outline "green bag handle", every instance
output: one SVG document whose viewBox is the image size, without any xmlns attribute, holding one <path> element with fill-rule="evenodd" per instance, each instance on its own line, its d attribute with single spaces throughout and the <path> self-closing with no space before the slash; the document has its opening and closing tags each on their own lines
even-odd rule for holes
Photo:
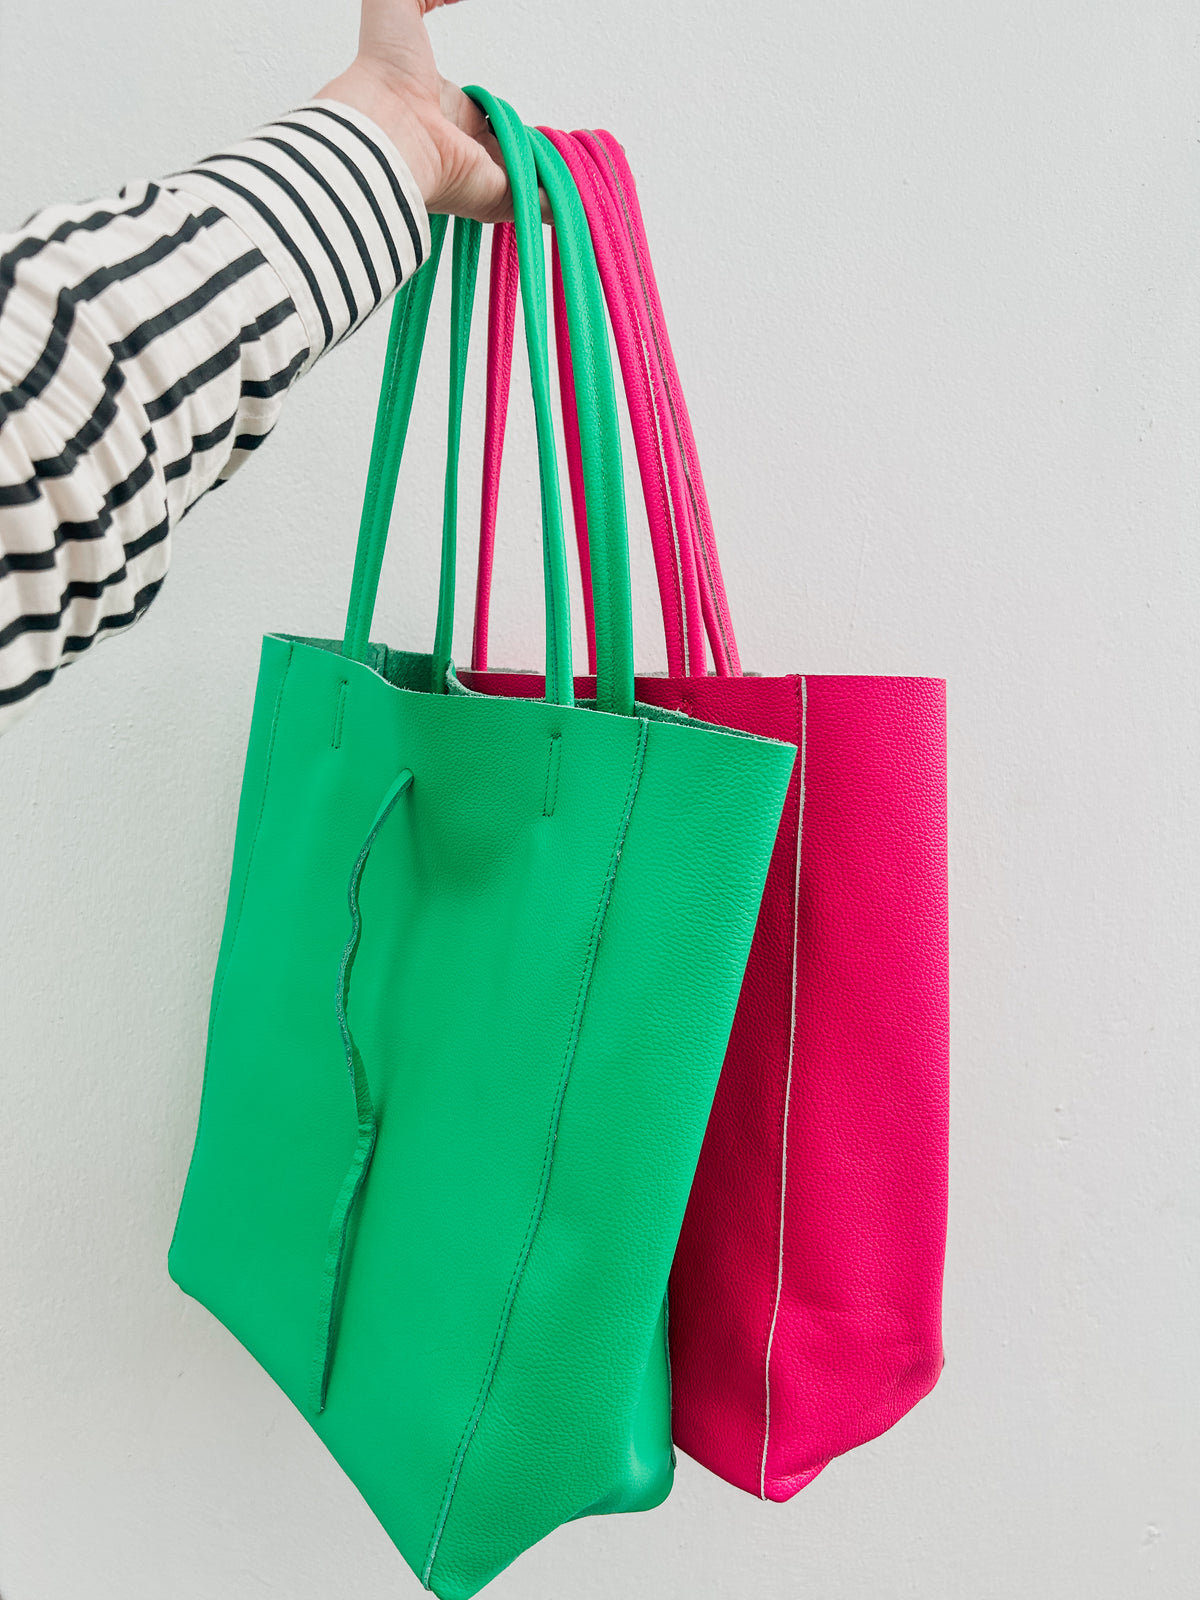
<svg viewBox="0 0 1200 1600">
<path fill-rule="evenodd" d="M 538 130 L 514 124 L 512 136 L 523 135 L 551 204 L 562 262 L 568 319 L 572 339 L 578 336 L 584 356 L 584 404 L 580 434 L 588 512 L 596 517 L 594 587 L 603 598 L 596 603 L 597 704 L 600 709 L 622 715 L 633 714 L 634 674 L 627 522 L 622 454 L 605 303 L 587 219 L 574 178 L 557 150 Z M 442 681 L 449 661 L 453 622 L 458 443 L 464 382 L 452 356 L 450 444 L 438 641 L 435 651 L 435 682 Z M 546 330 L 544 254 L 534 281 L 539 328 Z M 471 305 L 461 308 L 469 333 Z M 458 311 L 453 318 L 455 335 L 461 330 Z M 487 95 L 485 108 L 502 103 Z M 469 292 L 473 299 L 476 277 L 472 271 Z M 465 337 L 459 351 L 465 367 Z"/>
<path fill-rule="evenodd" d="M 441 563 L 438 611 L 433 655 L 432 684 L 435 693 L 443 691 L 452 654 L 457 550 L 459 463 L 467 361 L 483 225 L 470 219 L 456 218 L 454 228 L 450 360 L 450 394 Z"/>
<path fill-rule="evenodd" d="M 395 298 L 362 511 L 342 652 L 344 657 L 364 663 L 398 479 L 399 467 L 409 424 L 434 287 L 449 219 L 439 214 L 430 219 L 431 247 L 425 265 L 404 283 Z"/>
<path fill-rule="evenodd" d="M 598 530 L 591 543 L 597 670 L 597 703 L 600 709 L 623 715 L 633 715 L 635 693 L 631 585 L 623 458 L 605 298 L 595 256 L 589 221 L 574 178 L 562 156 L 545 135 L 533 127 L 527 130 L 540 180 L 552 204 L 564 283 L 568 326 L 572 346 L 577 335 L 586 354 L 582 377 L 584 398 L 579 430 L 589 528 Z"/>
<path fill-rule="evenodd" d="M 544 255 L 537 179 L 546 186 L 560 235 L 571 337 L 579 339 L 581 391 L 590 399 L 582 441 L 589 514 L 595 518 L 598 706 L 622 715 L 633 713 L 633 661 L 627 530 L 619 428 L 603 298 L 585 214 L 567 167 L 546 140 L 523 126 L 510 106 L 480 88 L 467 89 L 491 120 L 512 182 L 523 302 L 537 425 L 542 496 L 547 655 L 546 699 L 553 703 L 573 705 L 569 599 L 556 454 L 551 414 Z M 436 218 L 430 272 L 416 274 L 402 290 L 393 319 L 343 649 L 353 659 L 364 659 L 405 434 L 409 420 L 435 272 L 444 240 L 445 220 Z M 438 628 L 435 649 L 435 686 L 440 686 L 450 657 L 456 548 L 458 455 L 467 348 L 477 272 L 480 226 L 460 219 L 455 230 L 449 437 Z"/>
</svg>

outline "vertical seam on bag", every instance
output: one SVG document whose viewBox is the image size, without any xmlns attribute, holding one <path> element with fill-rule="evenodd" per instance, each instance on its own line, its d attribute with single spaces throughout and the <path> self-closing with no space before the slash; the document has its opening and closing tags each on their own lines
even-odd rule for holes
<svg viewBox="0 0 1200 1600">
<path fill-rule="evenodd" d="M 206 1041 L 205 1064 L 197 1122 L 198 1127 L 202 1119 L 209 1086 L 209 1059 L 226 978 L 237 943 L 245 900 L 264 813 L 284 689 L 292 661 L 293 645 L 289 642 L 283 671 L 276 694 L 262 784 L 259 808 L 246 865 L 233 933 L 225 962 L 220 968 L 220 977 L 213 998 Z M 172 1236 L 172 1248 L 175 1241 L 191 1176 L 190 1166 Z"/>
<path fill-rule="evenodd" d="M 625 804 L 594 920 L 587 954 L 581 974 L 567 1048 L 549 1128 L 538 1192 L 520 1253 L 509 1284 L 488 1363 L 476 1401 L 462 1434 L 445 1488 L 420 1581 L 429 1590 L 431 1574 L 468 1451 L 489 1398 L 511 1318 L 512 1310 L 542 1218 L 552 1169 L 561 1112 L 574 1061 L 599 946 L 645 762 L 649 725 L 647 719 L 639 719 L 639 735 Z"/>
<path fill-rule="evenodd" d="M 543 816 L 548 818 L 553 816 L 556 808 L 561 765 L 561 752 L 562 738 L 561 734 L 556 734 L 551 737 L 548 761 L 543 811 Z"/>
<path fill-rule="evenodd" d="M 669 1306 L 670 1296 L 669 1291 L 663 1295 L 663 1340 L 666 1363 L 668 1399 L 668 1416 L 673 1415 L 674 1401 L 674 1380 L 672 1367 L 670 1337 L 670 1313 Z M 670 1444 L 671 1467 L 674 1472 L 677 1462 L 673 1437 Z"/>
<path fill-rule="evenodd" d="M 789 1116 L 795 1050 L 799 952 L 798 923 L 802 840 L 806 785 L 807 703 L 807 678 L 800 677 L 797 687 L 798 740 L 800 765 L 796 846 L 796 861 L 792 923 L 793 934 L 789 1053 L 784 1096 L 776 1289 L 767 1343 L 764 1374 L 765 1402 L 763 1444 L 760 1468 L 759 1497 L 765 1501 L 771 1417 L 771 1356 L 783 1285 L 785 1214 L 787 1180 Z"/>
<path fill-rule="evenodd" d="M 342 679 L 339 685 L 336 702 L 333 733 L 331 742 L 333 750 L 340 749 L 342 741 L 343 722 L 348 689 L 348 679 Z"/>
</svg>

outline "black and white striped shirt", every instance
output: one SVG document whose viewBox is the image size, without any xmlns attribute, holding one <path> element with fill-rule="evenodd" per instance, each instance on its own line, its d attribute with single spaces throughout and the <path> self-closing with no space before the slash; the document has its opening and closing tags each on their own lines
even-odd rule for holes
<svg viewBox="0 0 1200 1600">
<path fill-rule="evenodd" d="M 375 309 L 422 262 L 429 248 L 429 220 L 413 177 L 388 138 L 369 118 L 338 102 L 318 99 L 240 143 L 168 178 L 128 185 L 112 200 L 44 209 L 16 233 L 0 234 L 0 732 L 16 719 L 59 670 L 105 635 L 128 627 L 144 612 L 165 580 L 172 528 L 201 495 L 228 478 L 270 433 L 293 381 Z"/>
</svg>

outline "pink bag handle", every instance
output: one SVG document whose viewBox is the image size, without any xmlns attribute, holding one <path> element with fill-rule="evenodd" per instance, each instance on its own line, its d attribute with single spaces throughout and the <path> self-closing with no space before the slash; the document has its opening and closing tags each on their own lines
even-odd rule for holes
<svg viewBox="0 0 1200 1600">
<path fill-rule="evenodd" d="M 704 673 L 704 632 L 708 635 L 718 674 L 738 674 L 740 668 L 693 435 L 665 327 L 633 180 L 619 146 L 610 134 L 570 135 L 545 129 L 574 175 L 587 210 L 625 381 L 654 546 L 670 673 L 679 677 Z M 512 231 L 502 225 L 494 233 L 488 364 L 488 410 L 485 436 L 479 571 L 473 665 L 485 668 L 499 475 L 509 390 L 516 301 Z M 594 649 L 586 516 L 579 451 L 574 380 L 561 283 L 555 251 L 555 319 L 566 438 L 591 653 Z"/>
<path fill-rule="evenodd" d="M 667 644 L 668 672 L 679 677 L 705 673 L 703 619 L 694 536 L 687 507 L 683 458 L 669 426 L 664 370 L 654 357 L 648 328 L 649 311 L 640 293 L 632 239 L 601 170 L 579 137 L 561 132 L 547 132 L 574 177 L 587 215 L 625 384 L 651 534 Z M 577 402 L 567 321 L 556 314 L 555 329 L 564 417 L 575 412 Z M 556 311 L 562 304 L 561 285 L 555 280 Z M 567 426 L 568 442 L 575 428 Z"/>
<path fill-rule="evenodd" d="M 576 130 L 573 136 L 592 157 L 597 170 L 605 177 L 625 231 L 645 315 L 643 323 L 652 358 L 663 377 L 671 431 L 681 455 L 686 503 L 695 540 L 704 621 L 718 675 L 742 675 L 708 500 L 692 426 L 669 336 L 634 177 L 620 142 L 606 130 Z"/>
<path fill-rule="evenodd" d="M 490 607 L 499 487 L 509 401 L 517 303 L 517 250 L 514 224 L 502 223 L 493 228 L 490 284 L 485 425 L 481 501 L 481 522 L 471 666 L 476 672 L 488 669 Z M 596 673 L 596 644 L 589 541 L 577 413 L 574 404 L 563 403 L 563 419 L 571 493 L 580 566 L 588 655 L 588 672 Z M 557 237 L 552 235 L 555 329 L 567 324 Z M 560 385 L 569 385 L 573 397 L 573 371 L 562 366 L 563 352 L 559 341 Z"/>
<path fill-rule="evenodd" d="M 622 236 L 604 216 L 608 198 L 597 191 L 588 156 L 566 135 L 553 135 L 566 144 L 596 241 L 603 280 L 607 269 L 606 297 L 617 308 L 612 320 L 625 380 L 652 530 L 670 673 L 685 676 L 693 659 L 703 663 L 704 637 L 692 542 L 688 528 L 675 523 L 675 510 L 659 454 L 659 415 L 666 413 L 642 353 L 642 337 L 632 313 L 631 293 L 624 287 L 612 241 Z M 479 575 L 476 600 L 476 631 L 472 662 L 476 669 L 486 668 L 489 604 L 495 531 L 495 513 L 504 436 L 516 310 L 515 278 L 511 265 L 512 238 L 507 226 L 495 229 L 493 245 L 492 303 L 489 322 L 488 420 L 485 429 Z M 560 273 L 554 272 L 556 338 L 577 541 L 580 550 L 585 606 L 591 650 L 591 596 L 588 578 L 588 528 L 580 465 L 573 375 Z"/>
</svg>

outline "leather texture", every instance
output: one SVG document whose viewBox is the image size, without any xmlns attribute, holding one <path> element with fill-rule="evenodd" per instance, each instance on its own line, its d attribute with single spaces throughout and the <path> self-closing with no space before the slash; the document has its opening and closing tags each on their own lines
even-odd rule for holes
<svg viewBox="0 0 1200 1600">
<path fill-rule="evenodd" d="M 200 1122 L 169 1261 L 174 1279 L 215 1313 L 283 1388 L 350 1476 L 423 1584 L 445 1600 L 465 1600 L 558 1523 L 587 1514 L 648 1509 L 669 1493 L 673 1469 L 665 1301 L 670 1266 L 730 1028 L 796 748 L 634 706 L 626 535 L 617 414 L 599 281 L 578 196 L 559 157 L 492 95 L 470 90 L 492 119 L 514 184 L 520 276 L 539 438 L 548 631 L 543 699 L 502 701 L 468 692 L 449 664 L 463 386 L 480 226 L 455 224 L 449 439 L 441 604 L 434 652 L 414 655 L 367 641 L 445 220 L 435 219 L 432 259 L 401 293 L 395 312 L 344 640 L 265 638 L 245 769 L 226 922 L 216 971 Z M 581 398 L 580 447 L 593 549 L 600 707 L 575 702 L 563 533 L 552 431 L 539 177 L 554 206 Z"/>
<path fill-rule="evenodd" d="M 787 1500 L 836 1456 L 886 1430 L 934 1385 L 942 1367 L 941 1294 L 947 1207 L 949 1025 L 945 686 L 940 680 L 896 677 L 742 677 L 692 430 L 666 330 L 632 174 L 612 134 L 548 134 L 568 162 L 587 208 L 630 407 L 655 551 L 672 673 L 636 681 L 637 697 L 714 723 L 791 740 L 802 750 L 786 803 L 734 1027 L 673 1269 L 670 1298 L 675 1441 L 728 1481 L 762 1498 Z M 501 448 L 515 304 L 503 276 L 494 277 L 488 427 Z M 498 450 L 486 459 L 481 554 L 491 583 L 499 460 Z M 555 316 L 568 451 L 576 402 L 567 327 Z M 701 617 L 717 675 L 681 674 L 678 663 Z M 537 692 L 521 675 L 466 675 L 475 688 L 505 695 Z M 671 570 L 680 529 L 694 552 L 690 569 Z M 587 509 L 575 500 L 577 535 L 587 545 Z M 500 229 L 492 248 L 511 248 Z"/>
</svg>

